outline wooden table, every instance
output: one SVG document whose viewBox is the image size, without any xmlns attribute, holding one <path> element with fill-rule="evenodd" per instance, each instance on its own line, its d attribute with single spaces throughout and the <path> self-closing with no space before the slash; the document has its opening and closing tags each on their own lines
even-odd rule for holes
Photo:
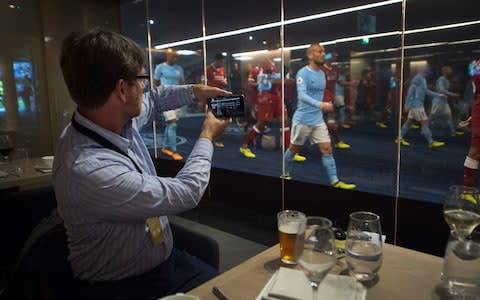
<svg viewBox="0 0 480 300">
<path fill-rule="evenodd" d="M 44 161 L 39 157 L 34 158 L 30 158 L 26 160 L 18 163 L 22 168 L 23 172 L 20 174 L 14 174 L 13 170 L 14 168 L 13 164 L 0 164 L 0 170 L 5 171 L 11 173 L 8 177 L 0 178 L 0 190 L 3 189 L 18 187 L 22 189 L 41 186 L 51 184 L 51 172 L 46 172 L 46 173 L 38 171 L 36 167 L 44 165 Z"/>
<path fill-rule="evenodd" d="M 379 282 L 367 290 L 367 300 L 426 299 L 436 299 L 435 286 L 440 283 L 440 274 L 443 264 L 443 258 L 388 244 L 384 244 L 383 263 L 379 273 Z M 217 286 L 231 300 L 246 299 L 251 300 L 255 299 L 272 275 L 281 266 L 278 244 L 266 250 L 198 287 L 188 293 L 197 296 L 204 300 L 218 300 L 212 293 L 212 287 Z M 331 272 L 338 274 L 346 269 L 345 259 L 341 259 L 339 265 Z"/>
</svg>

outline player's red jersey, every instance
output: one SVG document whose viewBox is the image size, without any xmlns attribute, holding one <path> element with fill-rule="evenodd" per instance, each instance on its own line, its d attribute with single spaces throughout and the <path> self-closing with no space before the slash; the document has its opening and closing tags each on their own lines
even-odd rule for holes
<svg viewBox="0 0 480 300">
<path fill-rule="evenodd" d="M 339 76 L 339 72 L 337 68 L 334 66 L 323 65 L 319 68 L 325 73 L 326 83 L 323 100 L 325 102 L 329 102 L 333 103 L 335 96 L 335 92 L 336 84 L 338 80 Z"/>
<path fill-rule="evenodd" d="M 282 104 L 280 91 L 281 85 L 277 83 L 277 70 L 275 65 L 269 60 L 265 60 L 257 66 L 250 69 L 248 82 L 256 84 L 255 94 L 253 98 L 255 112 L 257 120 L 264 121 L 270 121 L 274 118 L 279 117 L 282 113 L 286 116 L 287 114 L 285 108 Z"/>
<path fill-rule="evenodd" d="M 214 64 L 210 64 L 207 68 L 207 85 L 215 87 L 222 88 L 222 89 L 226 87 L 226 81 L 225 68 L 223 67 L 215 67 L 215 65 Z"/>
</svg>

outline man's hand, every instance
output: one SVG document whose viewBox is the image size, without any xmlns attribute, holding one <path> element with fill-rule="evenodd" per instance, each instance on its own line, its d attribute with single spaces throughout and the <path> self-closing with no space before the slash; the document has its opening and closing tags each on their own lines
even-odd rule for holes
<svg viewBox="0 0 480 300">
<path fill-rule="evenodd" d="M 201 84 L 196 84 L 194 85 L 193 86 L 193 91 L 194 95 L 197 100 L 197 103 L 199 107 L 204 107 L 207 103 L 207 99 L 210 98 L 218 96 L 227 96 L 232 95 L 232 93 L 228 91 L 218 88 L 205 85 Z"/>
<path fill-rule="evenodd" d="M 232 121 L 232 118 L 216 118 L 212 112 L 209 108 L 206 115 L 199 138 L 206 138 L 212 141 L 216 139 L 222 134 Z"/>
</svg>

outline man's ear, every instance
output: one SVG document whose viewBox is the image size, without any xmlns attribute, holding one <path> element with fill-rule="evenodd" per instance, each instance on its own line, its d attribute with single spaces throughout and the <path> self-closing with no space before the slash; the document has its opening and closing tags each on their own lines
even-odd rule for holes
<svg viewBox="0 0 480 300">
<path fill-rule="evenodd" d="M 125 102 L 123 103 L 127 102 L 127 98 L 128 92 L 130 86 L 129 86 L 128 82 L 123 79 L 120 79 L 116 81 L 114 92 L 117 96 L 120 101 Z"/>
</svg>

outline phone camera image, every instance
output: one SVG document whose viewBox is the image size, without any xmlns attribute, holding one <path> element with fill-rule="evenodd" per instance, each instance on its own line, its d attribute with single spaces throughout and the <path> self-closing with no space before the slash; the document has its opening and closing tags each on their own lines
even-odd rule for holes
<svg viewBox="0 0 480 300">
<path fill-rule="evenodd" d="M 229 96 L 222 96 L 208 99 L 208 106 L 212 111 L 216 118 L 224 118 L 237 117 L 244 116 L 245 113 L 244 108 L 244 99 L 243 95 L 233 95 Z"/>
</svg>

